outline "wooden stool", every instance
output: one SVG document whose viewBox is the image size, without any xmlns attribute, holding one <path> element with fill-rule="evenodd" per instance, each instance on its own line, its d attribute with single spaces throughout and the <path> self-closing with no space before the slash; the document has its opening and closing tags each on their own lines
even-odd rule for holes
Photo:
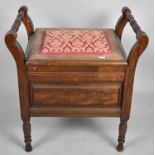
<svg viewBox="0 0 155 155">
<path fill-rule="evenodd" d="M 99 116 L 108 117 L 120 117 L 119 134 L 117 150 L 122 152 L 127 128 L 127 122 L 129 118 L 131 105 L 134 78 L 135 70 L 138 59 L 147 46 L 148 42 L 148 37 L 141 29 L 131 14 L 131 12 L 127 7 L 123 8 L 121 16 L 114 30 L 110 29 L 51 29 L 39 28 L 34 30 L 32 22 L 27 13 L 28 8 L 24 6 L 19 9 L 17 17 L 10 31 L 6 34 L 5 39 L 6 44 L 13 56 L 16 62 L 18 74 L 19 89 L 20 99 L 21 115 L 23 122 L 23 127 L 26 147 L 26 151 L 31 151 L 31 132 L 30 117 L 47 116 L 76 117 L 95 117 Z M 128 21 L 136 35 L 137 40 L 127 58 L 121 43 L 122 32 Z M 25 53 L 20 45 L 17 41 L 17 32 L 22 22 L 23 22 L 27 31 L 28 39 L 28 45 Z"/>
</svg>

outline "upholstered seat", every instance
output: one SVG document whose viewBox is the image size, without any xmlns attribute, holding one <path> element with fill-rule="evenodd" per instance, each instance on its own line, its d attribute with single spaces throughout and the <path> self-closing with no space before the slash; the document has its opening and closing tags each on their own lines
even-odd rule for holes
<svg viewBox="0 0 155 155">
<path fill-rule="evenodd" d="M 126 57 L 120 41 L 113 30 L 111 29 L 55 29 L 51 28 L 49 29 L 43 28 L 40 28 L 36 29 L 35 33 L 31 39 L 26 52 L 27 56 L 27 63 L 30 64 L 35 64 L 33 63 L 40 64 L 45 64 L 49 63 L 53 63 L 54 60 L 71 61 L 76 61 L 76 63 L 81 60 L 90 61 L 94 61 L 106 63 L 111 63 L 115 62 L 117 63 L 126 64 Z"/>
</svg>

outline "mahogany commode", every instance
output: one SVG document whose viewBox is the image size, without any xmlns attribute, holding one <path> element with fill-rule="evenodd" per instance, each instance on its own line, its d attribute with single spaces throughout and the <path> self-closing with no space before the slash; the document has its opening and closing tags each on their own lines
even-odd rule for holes
<svg viewBox="0 0 155 155">
<path fill-rule="evenodd" d="M 119 134 L 117 150 L 122 152 L 127 128 L 127 122 L 129 118 L 131 105 L 134 75 L 137 62 L 139 57 L 148 45 L 148 37 L 141 29 L 131 14 L 131 11 L 126 7 L 123 8 L 122 15 L 116 25 L 115 29 L 71 29 L 38 28 L 34 30 L 32 22 L 27 13 L 27 7 L 23 6 L 19 9 L 17 17 L 12 27 L 5 36 L 5 41 L 8 48 L 12 54 L 16 62 L 18 74 L 19 90 L 20 99 L 21 115 L 23 122 L 23 127 L 26 147 L 26 151 L 31 151 L 31 134 L 30 117 L 46 116 L 67 117 L 77 116 L 84 117 L 94 117 L 98 116 L 109 117 L 120 117 Z M 127 57 L 126 55 L 121 42 L 122 32 L 128 21 L 135 32 L 137 40 Z M 28 36 L 28 44 L 25 53 L 17 40 L 17 32 L 22 22 L 24 23 Z"/>
</svg>

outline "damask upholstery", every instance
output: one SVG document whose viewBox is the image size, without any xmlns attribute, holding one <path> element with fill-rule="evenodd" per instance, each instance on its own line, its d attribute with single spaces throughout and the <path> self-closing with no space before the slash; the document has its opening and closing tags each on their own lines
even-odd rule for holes
<svg viewBox="0 0 155 155">
<path fill-rule="evenodd" d="M 40 53 L 43 54 L 50 54 L 48 55 L 57 54 L 100 54 L 110 54 L 112 53 L 111 46 L 108 40 L 106 32 L 103 30 L 69 30 L 62 29 L 58 30 L 54 30 L 56 31 L 50 30 L 44 31 L 43 34 L 43 42 Z"/>
</svg>

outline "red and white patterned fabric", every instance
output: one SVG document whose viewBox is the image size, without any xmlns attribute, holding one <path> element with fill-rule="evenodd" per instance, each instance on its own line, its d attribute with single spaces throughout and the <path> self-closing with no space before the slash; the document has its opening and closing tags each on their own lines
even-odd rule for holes
<svg viewBox="0 0 155 155">
<path fill-rule="evenodd" d="M 68 55 L 77 54 L 85 54 L 89 55 L 87 54 L 93 55 L 91 54 L 102 55 L 108 55 L 112 53 L 111 46 L 108 40 L 106 33 L 102 30 L 68 30 L 62 29 L 60 30 L 48 30 L 44 32 L 43 38 L 43 42 L 41 48 L 41 54 L 47 55 L 60 54 L 70 54 Z"/>
</svg>

